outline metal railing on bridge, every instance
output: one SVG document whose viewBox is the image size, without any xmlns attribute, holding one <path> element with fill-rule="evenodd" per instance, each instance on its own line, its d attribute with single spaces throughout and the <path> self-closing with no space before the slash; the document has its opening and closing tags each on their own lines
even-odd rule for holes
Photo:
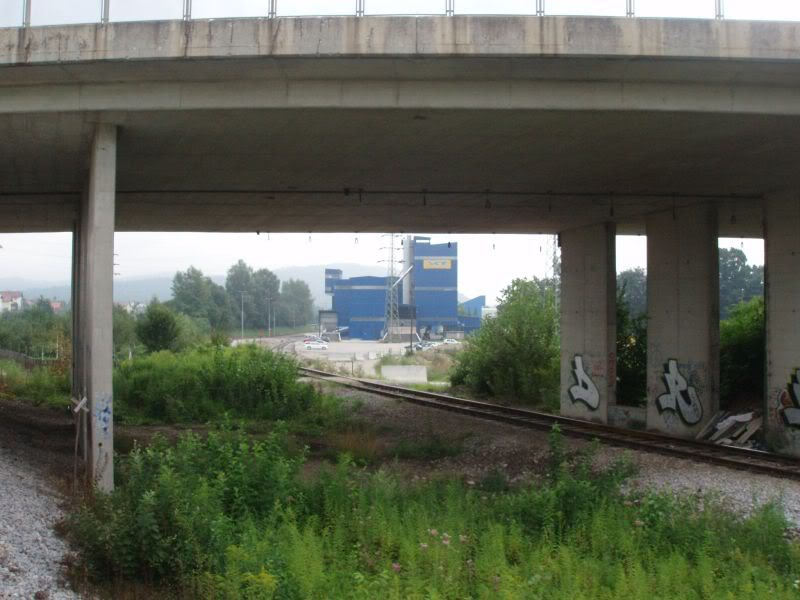
<svg viewBox="0 0 800 600">
<path fill-rule="evenodd" d="M 48 8 L 39 9 L 43 14 L 35 15 L 34 6 L 46 6 L 53 0 L 17 0 L 22 6 L 20 26 L 65 24 L 71 22 L 80 22 L 141 21 L 168 18 L 182 18 L 187 21 L 196 18 L 276 17 L 350 15 L 361 17 L 369 15 L 442 15 L 447 16 L 484 14 L 533 15 L 538 16 L 566 14 L 581 14 L 577 12 L 557 12 L 567 0 L 514 0 L 488 3 L 482 0 L 369 0 L 328 0 L 319 3 L 308 0 L 246 0 L 247 11 L 255 14 L 219 14 L 219 10 L 210 0 L 194 0 L 201 9 L 199 13 L 193 12 L 193 0 L 162 0 L 159 6 L 162 12 L 156 16 L 132 7 L 132 0 L 91 0 L 97 8 L 89 9 L 89 0 L 72 2 L 70 17 L 61 18 L 48 13 Z M 609 7 L 607 16 L 617 16 L 636 17 L 636 0 L 604 0 L 601 7 Z M 714 19 L 725 19 L 724 0 L 699 0 L 693 4 L 696 11 L 701 4 L 705 14 L 710 19 L 712 4 Z M 16 26 L 7 20 L 14 18 L 7 7 L 4 13 L 0 11 L 0 20 L 6 20 L 5 26 Z M 652 13 L 653 0 L 640 0 L 650 6 L 650 11 L 644 16 L 658 16 Z M 672 16 L 697 17 L 701 13 L 688 14 Z M 254 11 L 252 6 L 263 6 L 263 12 Z M 557 8 L 552 12 L 547 12 L 548 4 Z M 669 0 L 664 0 L 662 6 L 669 6 Z M 491 10 L 484 10 L 482 6 L 491 6 Z M 329 11 L 332 5 L 336 6 L 333 13 Z M 592 10 L 591 15 L 603 16 Z M 112 9 L 121 13 L 112 15 Z M 441 10 L 437 11 L 437 5 L 441 5 Z M 315 8 L 307 9 L 312 3 Z M 464 7 L 460 12 L 459 3 Z M 589 5 L 585 2 L 579 6 Z"/>
</svg>

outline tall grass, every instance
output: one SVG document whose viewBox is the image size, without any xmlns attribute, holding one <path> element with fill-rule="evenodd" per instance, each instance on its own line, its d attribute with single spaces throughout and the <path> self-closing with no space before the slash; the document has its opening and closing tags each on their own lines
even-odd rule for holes
<svg viewBox="0 0 800 600">
<path fill-rule="evenodd" d="M 297 382 L 296 364 L 291 358 L 250 345 L 234 347 L 203 347 L 180 353 L 165 351 L 123 362 L 115 371 L 114 390 L 118 416 L 123 419 L 165 422 L 203 422 L 228 414 L 242 418 L 265 419 L 285 419 L 309 410 L 317 394 L 311 386 Z"/>
<path fill-rule="evenodd" d="M 652 494 L 625 496 L 619 490 L 628 469 L 622 463 L 601 471 L 592 468 L 591 459 L 566 457 L 555 435 L 549 478 L 518 490 L 492 492 L 449 479 L 413 486 L 384 472 L 365 474 L 345 460 L 307 485 L 295 478 L 301 460 L 287 455 L 279 432 L 262 444 L 253 444 L 240 434 L 224 430 L 204 440 L 188 435 L 173 449 L 161 443 L 147 450 L 135 450 L 122 466 L 123 479 L 115 492 L 74 514 L 69 529 L 85 565 L 96 578 L 121 577 L 162 583 L 192 597 L 219 598 L 648 598 L 795 598 L 799 554 L 796 544 L 784 538 L 785 521 L 776 506 L 766 506 L 748 517 L 734 515 L 713 499 Z"/>
</svg>

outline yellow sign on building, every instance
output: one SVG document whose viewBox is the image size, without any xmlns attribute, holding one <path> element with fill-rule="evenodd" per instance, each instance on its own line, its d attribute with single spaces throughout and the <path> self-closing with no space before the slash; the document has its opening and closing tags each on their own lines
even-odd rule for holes
<svg viewBox="0 0 800 600">
<path fill-rule="evenodd" d="M 452 268 L 452 259 L 441 258 L 443 259 L 423 259 L 423 269 L 448 270 Z"/>
</svg>

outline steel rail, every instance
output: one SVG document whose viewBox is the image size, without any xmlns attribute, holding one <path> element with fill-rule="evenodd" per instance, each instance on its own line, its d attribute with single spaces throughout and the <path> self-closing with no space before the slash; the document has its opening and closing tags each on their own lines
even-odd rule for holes
<svg viewBox="0 0 800 600">
<path fill-rule="evenodd" d="M 529 410 L 505 406 L 355 378 L 300 366 L 299 371 L 306 376 L 326 380 L 348 387 L 425 406 L 528 428 L 549 431 L 556 423 L 565 435 L 586 439 L 595 439 L 610 445 L 672 456 L 743 470 L 796 479 L 800 479 L 800 460 L 791 457 L 752 449 L 719 445 L 706 441 L 677 438 L 659 433 L 627 429 Z"/>
</svg>

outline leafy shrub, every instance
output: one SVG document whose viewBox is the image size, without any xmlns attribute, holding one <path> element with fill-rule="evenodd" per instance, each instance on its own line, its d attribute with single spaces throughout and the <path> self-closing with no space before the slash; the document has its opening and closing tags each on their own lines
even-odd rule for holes
<svg viewBox="0 0 800 600">
<path fill-rule="evenodd" d="M 456 356 L 456 365 L 451 375 L 452 385 L 465 385 L 477 393 L 512 397 L 519 401 L 543 405 L 557 411 L 560 361 L 560 351 L 558 327 L 559 313 L 554 289 L 547 281 L 516 279 L 503 292 L 497 316 L 486 320 L 478 331 L 465 342 L 465 349 Z"/>
<path fill-rule="evenodd" d="M 296 364 L 291 358 L 254 346 L 248 345 L 233 348 L 221 347 L 203 347 L 182 353 L 164 351 L 123 362 L 115 372 L 114 391 L 118 414 L 121 418 L 170 422 L 204 422 L 227 413 L 238 417 L 260 419 L 285 419 L 308 411 L 317 396 L 312 386 L 297 382 Z"/>
<path fill-rule="evenodd" d="M 139 320 L 136 327 L 136 333 L 139 339 L 151 353 L 165 350 L 176 349 L 176 344 L 180 332 L 177 314 L 165 305 L 154 300 L 148 306 L 145 313 Z"/>
<path fill-rule="evenodd" d="M 616 399 L 618 404 L 632 406 L 645 406 L 647 401 L 647 318 L 645 314 L 633 314 L 626 293 L 626 281 L 617 290 L 616 315 L 616 344 L 617 360 L 616 364 L 617 380 Z"/>
<path fill-rule="evenodd" d="M 117 488 L 111 495 L 98 494 L 93 503 L 85 505 L 71 517 L 69 527 L 73 541 L 81 551 L 85 562 L 97 573 L 109 577 L 135 578 L 151 582 L 174 578 L 185 583 L 204 571 L 220 571 L 225 563 L 227 550 L 250 521 L 264 521 L 296 492 L 295 477 L 301 459 L 287 457 L 285 449 L 285 437 L 282 431 L 272 432 L 265 441 L 252 442 L 239 432 L 223 427 L 203 440 L 191 433 L 184 435 L 173 449 L 161 437 L 146 449 L 134 449 L 123 463 Z"/>
<path fill-rule="evenodd" d="M 758 297 L 734 306 L 730 311 L 730 316 L 720 323 L 720 394 L 723 405 L 727 405 L 739 396 L 761 397 L 763 393 L 765 360 L 765 346 L 766 342 L 764 300 Z"/>
</svg>

